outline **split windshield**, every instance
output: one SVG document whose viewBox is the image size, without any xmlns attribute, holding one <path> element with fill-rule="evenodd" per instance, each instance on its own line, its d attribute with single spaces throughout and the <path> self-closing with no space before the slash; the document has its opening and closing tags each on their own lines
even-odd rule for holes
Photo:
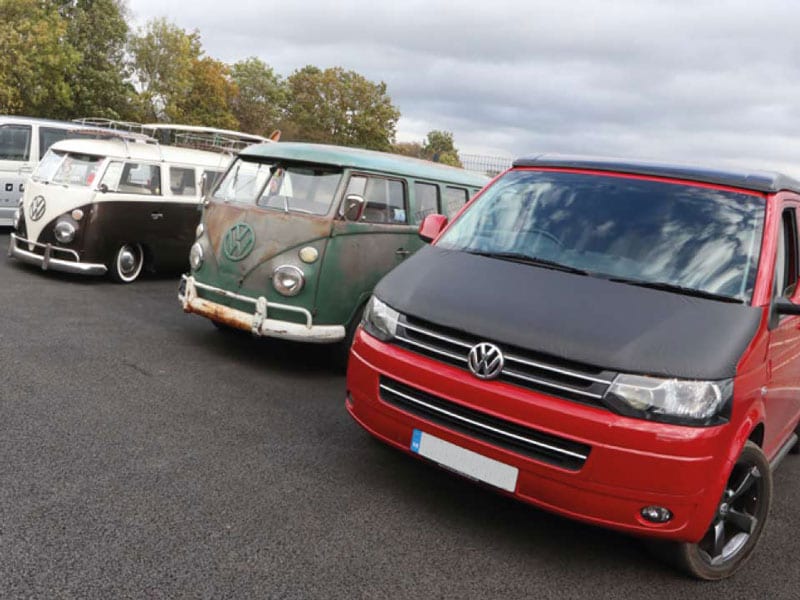
<svg viewBox="0 0 800 600">
<path fill-rule="evenodd" d="M 762 196 L 701 186 L 606 175 L 521 170 L 510 172 L 488 189 L 480 199 L 466 211 L 438 241 L 437 246 L 527 262 L 540 261 L 542 265 L 638 284 L 656 284 L 748 302 L 754 288 L 765 210 L 765 200 Z"/>
<path fill-rule="evenodd" d="M 40 163 L 31 177 L 35 180 L 82 187 L 88 187 L 93 184 L 104 157 L 90 155 L 59 152 L 49 150 Z"/>
<path fill-rule="evenodd" d="M 213 193 L 212 198 L 217 200 L 255 205 L 259 207 L 287 212 L 296 212 L 323 215 L 328 213 L 333 201 L 342 175 L 341 170 L 316 166 L 300 165 L 279 165 L 238 159 L 227 172 Z"/>
</svg>

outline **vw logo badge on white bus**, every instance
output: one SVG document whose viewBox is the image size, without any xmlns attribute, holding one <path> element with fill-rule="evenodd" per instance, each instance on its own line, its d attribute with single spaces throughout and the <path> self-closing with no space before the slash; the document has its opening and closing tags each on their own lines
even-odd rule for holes
<svg viewBox="0 0 800 600">
<path fill-rule="evenodd" d="M 46 202 L 44 197 L 38 194 L 31 203 L 30 208 L 30 217 L 32 221 L 37 221 L 42 218 L 46 210 Z"/>
<path fill-rule="evenodd" d="M 504 366 L 504 357 L 500 349 L 496 346 L 492 344 L 483 342 L 473 346 L 470 351 L 468 357 L 468 366 L 471 372 L 477 377 L 481 379 L 488 380 L 498 377 L 502 371 Z"/>
</svg>

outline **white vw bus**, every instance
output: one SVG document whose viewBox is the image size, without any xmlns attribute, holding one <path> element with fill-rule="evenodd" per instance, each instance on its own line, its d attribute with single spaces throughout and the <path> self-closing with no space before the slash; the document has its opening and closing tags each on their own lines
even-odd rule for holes
<svg viewBox="0 0 800 600">
<path fill-rule="evenodd" d="M 65 140 L 52 146 L 34 172 L 24 192 L 23 201 L 14 218 L 14 231 L 10 239 L 9 256 L 44 269 L 94 275 L 110 274 L 115 281 L 126 283 L 136 280 L 144 269 L 177 269 L 185 267 L 200 215 L 202 193 L 227 167 L 232 157 L 231 152 L 217 152 L 162 145 L 142 136 L 139 142 L 131 142 L 127 133 L 118 139 L 90 140 Z"/>
</svg>

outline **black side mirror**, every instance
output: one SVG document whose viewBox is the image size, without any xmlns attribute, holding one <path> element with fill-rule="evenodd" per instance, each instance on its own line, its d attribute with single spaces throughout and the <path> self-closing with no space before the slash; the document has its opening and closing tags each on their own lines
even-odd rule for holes
<svg viewBox="0 0 800 600">
<path fill-rule="evenodd" d="M 106 193 L 110 190 L 109 189 L 106 183 L 101 183 L 98 188 L 98 190 L 102 193 Z"/>
<path fill-rule="evenodd" d="M 774 312 L 780 315 L 800 315 L 800 304 L 796 304 L 784 297 L 779 297 L 774 300 L 773 307 Z"/>
<path fill-rule="evenodd" d="M 365 198 L 359 195 L 351 194 L 345 198 L 342 214 L 345 219 L 349 221 L 360 221 L 363 214 L 366 203 Z"/>
<path fill-rule="evenodd" d="M 773 300 L 770 309 L 768 326 L 770 330 L 776 328 L 779 324 L 781 316 L 796 315 L 800 315 L 800 305 L 796 304 L 784 297 L 778 297 Z"/>
</svg>

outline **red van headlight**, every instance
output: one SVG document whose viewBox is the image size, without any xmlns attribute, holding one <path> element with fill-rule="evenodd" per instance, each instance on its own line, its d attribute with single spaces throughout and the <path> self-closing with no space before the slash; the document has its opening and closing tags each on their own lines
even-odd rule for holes
<svg viewBox="0 0 800 600">
<path fill-rule="evenodd" d="M 733 388 L 732 380 L 710 381 L 685 380 L 673 378 L 666 379 L 636 375 L 619 374 L 609 387 L 604 398 L 605 402 L 623 414 L 636 417 L 698 425 L 712 425 L 723 421 L 719 418 L 731 402 Z"/>
</svg>

